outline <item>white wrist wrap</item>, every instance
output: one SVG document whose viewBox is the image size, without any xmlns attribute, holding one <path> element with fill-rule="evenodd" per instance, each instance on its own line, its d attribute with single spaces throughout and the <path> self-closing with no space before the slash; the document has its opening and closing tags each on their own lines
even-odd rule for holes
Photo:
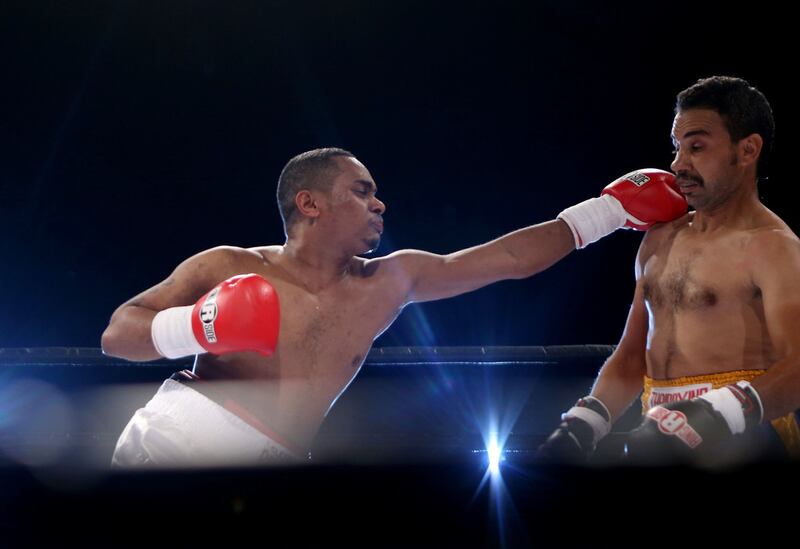
<svg viewBox="0 0 800 549">
<path fill-rule="evenodd" d="M 627 220 L 627 214 L 618 200 L 609 194 L 605 194 L 598 198 L 592 198 L 564 210 L 557 217 L 564 220 L 571 229 L 577 248 L 580 249 L 597 240 L 624 226 Z"/>
<path fill-rule="evenodd" d="M 764 417 L 764 410 L 759 393 L 756 390 L 751 383 L 745 380 L 740 380 L 735 385 L 749 396 L 753 403 L 758 409 L 756 424 L 760 423 Z M 746 411 L 745 408 L 742 409 Z"/>
<path fill-rule="evenodd" d="M 591 426 L 594 434 L 593 444 L 596 445 L 598 441 L 604 437 L 610 432 L 611 428 L 610 422 L 608 421 L 598 413 L 584 406 L 575 406 L 562 415 L 562 419 L 573 417 L 582 420 Z"/>
<path fill-rule="evenodd" d="M 745 417 L 741 402 L 727 387 L 723 387 L 704 394 L 700 398 L 709 402 L 712 406 L 725 420 L 732 434 L 739 434 L 745 432 Z"/>
<path fill-rule="evenodd" d="M 191 355 L 206 353 L 205 349 L 197 342 L 194 336 L 191 323 L 191 316 L 194 306 L 184 306 L 168 308 L 157 313 L 152 322 L 151 329 L 151 335 L 152 341 L 158 353 L 165 357 L 173 359 Z"/>
</svg>

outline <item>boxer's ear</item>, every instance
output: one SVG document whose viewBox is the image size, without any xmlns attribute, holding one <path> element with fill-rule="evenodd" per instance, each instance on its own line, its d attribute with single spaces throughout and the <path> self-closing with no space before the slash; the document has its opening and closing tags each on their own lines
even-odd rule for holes
<svg viewBox="0 0 800 549">
<path fill-rule="evenodd" d="M 754 133 L 743 138 L 738 142 L 737 147 L 739 155 L 739 163 L 745 166 L 757 163 L 763 146 L 763 138 L 758 133 Z"/>
<path fill-rule="evenodd" d="M 305 190 L 300 190 L 295 197 L 295 204 L 300 214 L 306 217 L 315 218 L 319 216 L 319 205 L 315 196 L 311 191 Z"/>
</svg>

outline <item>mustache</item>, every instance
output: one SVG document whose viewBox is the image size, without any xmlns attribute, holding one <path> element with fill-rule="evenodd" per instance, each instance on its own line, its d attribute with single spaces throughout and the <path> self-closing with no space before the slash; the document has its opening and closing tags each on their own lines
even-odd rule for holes
<svg viewBox="0 0 800 549">
<path fill-rule="evenodd" d="M 679 186 L 682 183 L 695 183 L 700 185 L 704 185 L 704 179 L 698 175 L 694 175 L 686 173 L 678 173 L 676 176 L 676 182 Z"/>
</svg>

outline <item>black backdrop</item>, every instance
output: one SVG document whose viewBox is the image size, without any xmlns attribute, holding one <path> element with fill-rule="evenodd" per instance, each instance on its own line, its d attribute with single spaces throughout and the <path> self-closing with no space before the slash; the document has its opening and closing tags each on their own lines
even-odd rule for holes
<svg viewBox="0 0 800 549">
<path fill-rule="evenodd" d="M 442 253 L 473 245 L 524 225 L 552 218 L 564 207 L 596 194 L 609 180 L 640 166 L 667 168 L 671 159 L 670 127 L 675 94 L 704 75 L 731 74 L 745 77 L 764 91 L 773 104 L 778 130 L 772 179 L 760 188 L 764 201 L 795 228 L 800 220 L 789 197 L 798 112 L 786 57 L 791 54 L 788 10 L 761 1 L 755 14 L 728 4 L 564 1 L 452 2 L 282 1 L 5 1 L 0 4 L 0 249 L 0 346 L 95 346 L 111 312 L 122 301 L 164 278 L 183 257 L 218 244 L 249 246 L 284 242 L 273 191 L 281 167 L 291 155 L 318 146 L 341 146 L 352 150 L 370 169 L 387 204 L 385 237 L 378 254 L 410 246 Z M 617 342 L 633 289 L 633 259 L 641 235 L 624 231 L 571 256 L 547 272 L 525 281 L 502 283 L 453 300 L 409 307 L 377 345 L 536 345 Z"/>
</svg>

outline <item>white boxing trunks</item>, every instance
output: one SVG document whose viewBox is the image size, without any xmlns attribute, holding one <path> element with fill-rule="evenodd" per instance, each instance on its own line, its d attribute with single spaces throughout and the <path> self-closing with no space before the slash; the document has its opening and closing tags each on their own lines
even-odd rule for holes
<svg viewBox="0 0 800 549">
<path fill-rule="evenodd" d="M 201 393 L 174 379 L 167 379 L 144 408 L 137 410 L 123 431 L 117 443 L 112 459 L 112 467 L 134 468 L 147 467 L 207 467 L 252 466 L 271 464 L 300 464 L 303 460 L 284 446 L 241 418 Z"/>
</svg>

